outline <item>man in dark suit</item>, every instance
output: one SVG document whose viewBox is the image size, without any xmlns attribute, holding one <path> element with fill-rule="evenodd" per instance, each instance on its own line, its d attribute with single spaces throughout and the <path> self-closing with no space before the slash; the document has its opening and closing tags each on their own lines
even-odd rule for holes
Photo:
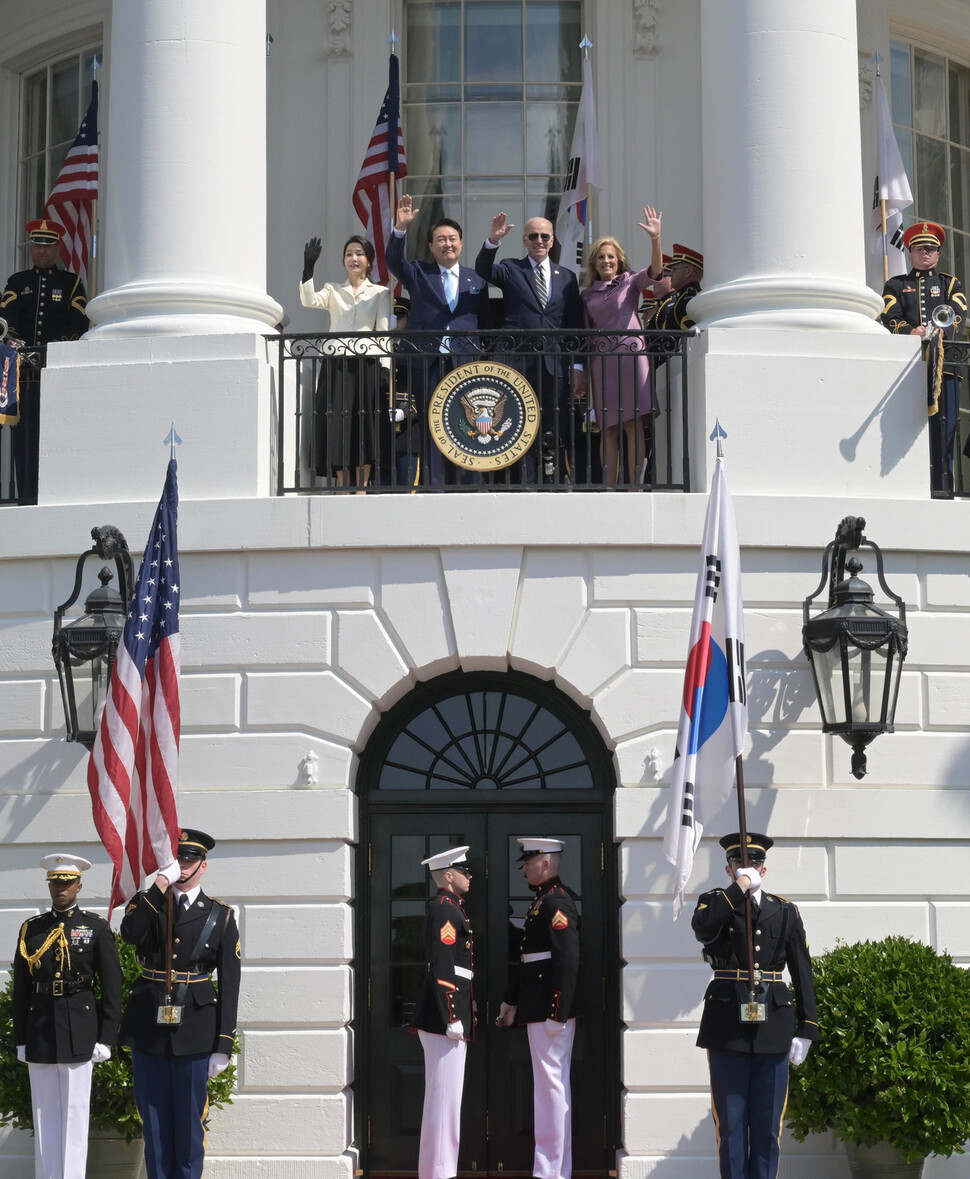
<svg viewBox="0 0 970 1179">
<path fill-rule="evenodd" d="M 83 872 L 92 866 L 86 859 L 72 854 L 55 853 L 42 858 L 53 908 L 26 921 L 21 927 L 13 971 L 12 1023 L 18 1059 L 28 1065 L 34 1125 L 35 1173 L 39 1177 L 56 1176 L 60 1179 L 84 1179 L 87 1159 L 89 1108 L 93 1064 L 109 1059 L 118 1034 L 122 1000 L 122 973 L 115 938 L 104 918 L 76 906 Z M 96 1001 L 92 988 L 95 979 L 100 983 L 101 999 Z"/>
<path fill-rule="evenodd" d="M 563 352 L 561 333 L 583 328 L 585 322 L 576 276 L 567 268 L 551 261 L 550 252 L 555 241 L 552 224 L 544 218 L 533 218 L 526 222 L 522 240 L 527 253 L 525 257 L 497 262 L 497 250 L 502 239 L 514 228 L 502 211 L 493 217 L 490 233 L 476 259 L 476 271 L 482 278 L 503 290 L 505 310 L 504 328 L 524 333 L 547 332 L 551 335 L 523 335 L 518 339 L 519 353 L 501 359 L 524 374 L 539 398 L 542 416 L 540 439 L 543 455 L 543 476 L 547 481 L 560 482 L 566 472 L 562 451 L 568 430 L 567 403 L 571 382 L 573 394 L 579 397 L 585 389 L 585 378 L 581 366 L 574 367 L 570 383 L 571 357 Z M 527 456 L 527 480 L 532 482 L 535 457 Z"/>
<path fill-rule="evenodd" d="M 426 481 L 435 485 L 456 481 L 460 473 L 431 442 L 426 426 L 428 399 L 437 384 L 452 368 L 478 357 L 479 345 L 475 337 L 461 337 L 460 332 L 486 329 L 491 325 L 487 286 L 474 271 L 459 264 L 462 248 L 462 228 L 458 222 L 444 217 L 436 221 L 429 230 L 428 243 L 433 262 L 411 261 L 405 257 L 405 236 L 408 227 L 421 210 L 414 208 L 410 195 L 404 195 L 399 202 L 394 227 L 386 251 L 387 268 L 406 286 L 410 297 L 408 332 L 432 331 L 441 333 L 441 340 L 429 338 L 402 342 L 396 350 L 410 361 L 410 388 L 419 413 L 424 419 L 422 434 L 422 455 Z"/>
<path fill-rule="evenodd" d="M 58 268 L 59 244 L 66 231 L 61 224 L 48 219 L 27 222 L 26 229 L 32 264 L 30 269 L 12 274 L 0 299 L 0 313 L 8 322 L 10 333 L 32 348 L 53 342 L 76 340 L 88 330 L 89 324 L 86 314 L 87 299 L 82 281 L 76 274 Z M 39 451 L 40 391 L 39 372 L 22 368 L 19 402 L 20 420 L 13 429 L 12 446 L 20 505 L 36 504 Z"/>
<path fill-rule="evenodd" d="M 578 985 L 580 958 L 579 917 L 573 896 L 559 879 L 559 868 L 564 842 L 544 837 L 520 837 L 522 872 L 536 896 L 525 918 L 517 961 L 510 962 L 508 985 L 498 1019 L 503 1026 L 526 1025 L 533 1071 L 535 1148 L 533 1174 L 538 1179 L 570 1179 L 572 1168 L 572 1145 L 570 1071 L 578 1011 Z"/>
<path fill-rule="evenodd" d="M 186 828 L 180 831 L 177 862 L 160 872 L 150 888 L 137 894 L 127 906 L 120 930 L 123 940 L 135 946 L 144 971 L 132 988 L 122 1022 L 120 1042 L 132 1049 L 135 1099 L 143 1126 L 148 1179 L 197 1179 L 202 1174 L 205 1150 L 204 1122 L 207 1109 L 207 1081 L 228 1067 L 234 1043 L 240 976 L 240 941 L 232 908 L 203 894 L 200 881 L 207 869 L 207 854 L 216 844 L 205 832 Z M 215 968 L 220 986 L 217 993 L 210 976 Z M 172 972 L 170 991 L 168 983 L 169 965 Z"/>
<path fill-rule="evenodd" d="M 467 1042 L 475 1036 L 472 992 L 473 934 L 463 903 L 472 875 L 466 863 L 467 844 L 436 854 L 421 862 L 429 870 L 438 891 L 429 903 L 424 925 L 425 952 L 428 970 L 410 1027 L 419 1035 L 425 1059 L 425 1086 L 418 1165 L 418 1179 L 448 1179 L 457 1176 L 461 1113 Z"/>
<path fill-rule="evenodd" d="M 696 937 L 704 945 L 704 957 L 715 972 L 706 992 L 697 1045 L 708 1050 L 721 1179 L 775 1179 L 779 1168 L 781 1127 L 787 1098 L 789 1065 L 802 1064 L 812 1043 L 819 1038 L 811 963 L 805 932 L 797 907 L 787 899 L 762 892 L 762 880 L 766 874 L 765 857 L 774 840 L 752 831 L 747 836 L 748 867 L 742 867 L 741 836 L 736 832 L 719 840 L 726 852 L 729 887 L 706 892 L 699 898 L 691 923 Z M 757 1010 L 750 1011 L 747 906 L 751 907 Z M 786 965 L 794 987 L 794 1001 L 781 973 Z"/>
</svg>

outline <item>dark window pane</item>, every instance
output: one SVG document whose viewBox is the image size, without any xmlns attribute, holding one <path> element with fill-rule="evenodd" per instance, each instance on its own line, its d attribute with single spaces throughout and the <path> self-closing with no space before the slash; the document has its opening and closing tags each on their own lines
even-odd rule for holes
<svg viewBox="0 0 970 1179">
<path fill-rule="evenodd" d="M 23 173 L 23 200 L 22 209 L 24 222 L 39 216 L 43 209 L 46 198 L 45 156 L 41 155 L 27 161 Z M 18 238 L 22 230 L 22 226 L 18 226 Z"/>
<path fill-rule="evenodd" d="M 916 51 L 914 55 L 914 129 L 931 135 L 944 136 L 946 132 L 945 123 L 945 72 L 943 59 Z"/>
<path fill-rule="evenodd" d="M 77 59 L 73 59 L 69 62 L 60 64 L 52 71 L 51 86 L 52 90 L 50 123 L 52 144 L 73 142 L 79 125 L 79 72 Z"/>
<path fill-rule="evenodd" d="M 895 126 L 894 130 L 902 161 L 910 184 L 911 190 L 915 193 L 913 147 L 913 137 L 911 129 Z"/>
<path fill-rule="evenodd" d="M 414 1014 L 426 971 L 424 964 L 408 966 L 391 966 L 391 1010 L 390 1015 L 392 1027 L 408 1027 Z"/>
<path fill-rule="evenodd" d="M 952 224 L 955 229 L 970 230 L 970 211 L 968 211 L 968 195 L 970 195 L 970 151 L 956 147 L 951 147 L 950 187 L 952 206 Z M 957 270 L 958 275 L 965 273 Z"/>
<path fill-rule="evenodd" d="M 456 2 L 418 3 L 413 1 L 407 5 L 405 75 L 408 83 L 425 82 L 459 82 L 461 75 L 461 19 L 460 4 Z"/>
<path fill-rule="evenodd" d="M 892 119 L 894 123 L 912 126 L 911 65 L 910 45 L 893 42 L 891 48 L 891 99 Z"/>
<path fill-rule="evenodd" d="M 530 82 L 578 81 L 581 77 L 581 6 L 578 0 L 530 0 L 526 5 L 526 60 L 525 77 Z"/>
<path fill-rule="evenodd" d="M 584 749 L 574 730 L 575 722 L 519 692 L 481 691 L 448 692 L 410 718 L 393 740 L 380 772 L 379 789 L 458 790 L 593 789 L 594 781 Z M 408 857 L 420 860 L 417 849 L 409 847 Z"/>
<path fill-rule="evenodd" d="M 522 77 L 522 10 L 520 0 L 481 0 L 473 4 L 467 4 L 465 11 L 465 82 L 520 82 Z"/>
<path fill-rule="evenodd" d="M 541 174 L 552 174 L 561 175 L 565 173 L 570 145 L 570 116 L 573 110 L 565 103 L 533 102 L 526 104 L 526 170 L 530 175 Z"/>
<path fill-rule="evenodd" d="M 462 171 L 461 124 L 461 108 L 459 103 L 434 103 L 425 105 L 409 106 L 407 110 L 407 136 L 408 170 L 410 176 L 460 175 Z"/>
<path fill-rule="evenodd" d="M 33 76 L 26 84 L 24 94 L 24 154 L 28 156 L 43 150 L 47 143 L 47 75 L 46 70 Z"/>
<path fill-rule="evenodd" d="M 922 135 L 915 135 L 917 185 L 916 198 L 919 217 L 948 224 L 947 197 L 947 174 L 946 147 L 941 141 Z"/>
</svg>

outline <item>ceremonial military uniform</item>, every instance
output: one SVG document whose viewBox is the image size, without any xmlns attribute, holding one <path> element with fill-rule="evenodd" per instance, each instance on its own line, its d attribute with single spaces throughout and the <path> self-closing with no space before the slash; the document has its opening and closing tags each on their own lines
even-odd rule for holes
<svg viewBox="0 0 970 1179">
<path fill-rule="evenodd" d="M 572 1150 L 570 1070 L 579 1008 L 577 987 L 580 961 L 578 912 L 573 897 L 556 874 L 551 855 L 560 856 L 564 845 L 560 840 L 536 837 L 521 837 L 523 872 L 537 894 L 526 915 L 519 947 L 519 961 L 510 963 L 508 985 L 501 1010 L 516 1009 L 515 1023 L 527 1027 L 533 1074 L 535 1151 L 532 1174 L 539 1179 L 571 1179 Z"/>
<path fill-rule="evenodd" d="M 11 332 L 30 346 L 38 347 L 52 342 L 76 340 L 88 330 L 89 324 L 86 314 L 87 299 L 83 283 L 76 274 L 55 267 L 42 269 L 33 267 L 10 276 L 0 301 L 0 312 L 7 321 Z"/>
<path fill-rule="evenodd" d="M 32 253 L 44 262 L 10 276 L 0 300 L 0 313 L 8 322 L 10 333 L 32 348 L 53 342 L 76 340 L 88 330 L 89 324 L 86 314 L 87 299 L 82 281 L 76 274 L 57 268 L 55 249 L 66 230 L 57 223 L 46 219 L 27 223 L 26 230 Z M 19 422 L 13 427 L 12 446 L 20 504 L 37 503 L 37 475 L 39 456 L 40 392 L 40 372 L 21 366 L 19 394 Z M 46 253 L 35 254 L 37 247 Z"/>
<path fill-rule="evenodd" d="M 959 279 L 932 266 L 918 266 L 925 255 L 917 254 L 918 246 L 931 245 L 935 254 L 945 241 L 945 234 L 941 227 L 927 221 L 908 227 L 902 238 L 914 264 L 907 274 L 888 278 L 883 291 L 884 309 L 879 321 L 893 334 L 911 334 L 921 326 L 927 328 L 927 336 L 939 334 L 932 326 L 933 311 L 947 305 L 954 311 L 954 324 L 942 332 L 943 339 L 953 339 L 961 330 L 967 318 L 967 296 Z M 941 382 L 928 375 L 928 410 L 930 417 L 931 481 L 933 490 L 951 495 L 953 488 L 953 448 L 957 422 L 959 377 L 955 371 L 944 367 Z M 924 341 L 923 354 L 928 359 L 930 345 Z"/>
<path fill-rule="evenodd" d="M 464 1038 L 470 1040 L 474 1038 L 472 1011 L 473 945 L 472 930 L 461 899 L 450 890 L 439 888 L 435 897 L 429 904 L 424 926 L 424 939 L 429 971 L 425 979 L 411 1024 L 414 1029 L 444 1035 L 449 1024 L 460 1021 Z"/>
<path fill-rule="evenodd" d="M 144 973 L 133 985 L 122 1021 L 120 1042 L 133 1050 L 135 1097 L 145 1131 L 145 1153 L 149 1179 L 199 1179 L 204 1161 L 204 1121 L 207 1114 L 206 1086 L 214 1053 L 227 1061 L 233 1050 L 240 979 L 240 938 L 232 908 L 193 887 L 179 896 L 176 885 L 163 892 L 156 883 L 130 900 L 120 927 L 122 939 L 135 946 Z M 179 841 L 179 864 L 191 863 L 192 850 L 202 850 L 201 860 L 215 842 L 203 833 L 184 828 Z M 170 897 L 174 905 L 172 943 L 173 991 L 166 991 L 167 949 L 167 909 Z M 178 1009 L 177 1023 L 165 1007 Z M 218 993 L 210 975 L 217 971 Z"/>
<path fill-rule="evenodd" d="M 765 1005 L 765 1022 L 741 1022 L 741 1004 L 748 1000 L 749 978 L 745 892 L 736 880 L 727 887 L 712 890 L 700 896 L 691 923 L 696 937 L 704 945 L 704 957 L 715 972 L 706 992 L 697 1045 L 710 1051 L 712 1100 L 717 1125 L 721 1179 L 773 1179 L 777 1172 L 782 1118 L 787 1097 L 789 1053 L 796 1038 L 814 1042 L 819 1037 L 810 956 L 801 917 L 794 903 L 759 888 L 752 900 L 752 929 L 758 1000 Z M 773 841 L 751 832 L 749 853 L 753 867 L 761 863 Z M 794 998 L 781 973 L 786 966 L 794 987 Z"/>
<path fill-rule="evenodd" d="M 504 1001 L 517 1008 L 517 1024 L 541 1023 L 548 1019 L 563 1023 L 579 1014 L 577 988 L 579 965 L 579 938 L 578 915 L 574 900 L 557 876 L 541 885 L 527 913 L 519 946 L 519 965 L 512 973 Z"/>
<path fill-rule="evenodd" d="M 425 1060 L 425 1090 L 420 1137 L 418 1171 L 419 1179 L 450 1179 L 457 1175 L 462 1101 L 467 1042 L 474 1036 L 473 979 L 473 933 L 461 899 L 472 876 L 465 863 L 468 845 L 435 854 L 421 863 L 436 874 L 437 892 L 429 903 L 424 925 L 424 939 L 428 970 L 410 1027 L 419 1035 Z"/>
<path fill-rule="evenodd" d="M 690 300 L 701 291 L 701 282 L 690 282 L 679 290 L 670 293 L 655 307 L 653 314 L 647 325 L 648 330 L 668 331 L 679 330 L 686 330 L 694 326 L 694 320 L 689 316 L 688 307 Z"/>
<path fill-rule="evenodd" d="M 115 938 L 104 918 L 73 905 L 63 910 L 55 908 L 25 921 L 21 927 L 14 962 L 12 1017 L 14 1041 L 29 1067 L 35 1134 L 35 1168 L 38 1179 L 83 1179 L 85 1174 L 92 1061 L 97 1046 L 100 1059 L 106 1059 L 117 1039 L 122 1000 L 122 974 Z M 80 873 L 91 865 L 81 857 L 53 854 L 40 862 L 48 871 L 48 880 L 80 884 Z M 102 996 L 96 1001 L 92 987 L 97 979 Z"/>
</svg>

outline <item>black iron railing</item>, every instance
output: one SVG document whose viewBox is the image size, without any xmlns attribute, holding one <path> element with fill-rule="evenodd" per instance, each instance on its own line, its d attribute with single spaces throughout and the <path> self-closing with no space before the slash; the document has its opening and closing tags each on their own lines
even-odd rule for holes
<svg viewBox="0 0 970 1179">
<path fill-rule="evenodd" d="M 434 333 L 279 335 L 278 341 L 277 493 L 320 493 L 569 489 L 689 490 L 686 342 L 692 332 L 655 333 L 582 331 L 551 333 L 495 331 L 446 336 Z"/>
<path fill-rule="evenodd" d="M 970 442 L 970 343 L 965 339 L 944 341 L 944 371 L 955 378 L 953 387 L 955 395 L 956 425 L 953 449 L 953 493 L 955 497 L 970 498 Z M 940 406 L 945 415 L 948 403 L 946 397 L 941 397 Z M 934 488 L 934 495 L 940 495 L 939 489 Z"/>
<path fill-rule="evenodd" d="M 21 421 L 31 407 L 25 407 L 28 398 L 36 397 L 40 372 L 46 361 L 46 346 L 32 347 L 17 345 L 14 350 L 19 354 L 20 376 L 18 395 L 21 402 Z M 19 494 L 16 483 L 14 453 L 15 427 L 0 428 L 0 504 L 17 503 Z M 31 456 L 36 461 L 31 448 Z M 8 338 L 7 343 L 12 345 Z"/>
</svg>

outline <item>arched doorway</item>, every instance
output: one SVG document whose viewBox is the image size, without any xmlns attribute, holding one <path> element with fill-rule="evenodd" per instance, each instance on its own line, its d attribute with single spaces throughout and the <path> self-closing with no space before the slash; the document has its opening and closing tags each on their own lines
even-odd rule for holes
<svg viewBox="0 0 970 1179">
<path fill-rule="evenodd" d="M 505 986 L 509 948 L 532 897 L 516 862 L 518 834 L 547 834 L 565 839 L 562 879 L 574 892 L 581 912 L 582 1010 L 573 1063 L 574 1175 L 602 1176 L 614 1167 L 619 1116 L 619 985 L 618 898 L 612 834 L 612 802 L 615 780 L 611 757 L 588 714 L 551 684 L 520 673 L 457 673 L 420 684 L 383 717 L 362 755 L 358 777 L 362 851 L 358 873 L 355 1048 L 356 1135 L 366 1176 L 415 1176 L 423 1092 L 423 1064 L 420 1044 L 407 1028 L 425 970 L 421 923 L 431 887 L 420 860 L 438 850 L 467 842 L 475 877 L 467 903 L 477 943 L 474 990 L 479 1012 L 475 1041 L 469 1048 L 463 1106 L 460 1175 L 532 1175 L 532 1082 L 527 1040 L 523 1029 L 499 1029 L 494 1022 Z"/>
</svg>

